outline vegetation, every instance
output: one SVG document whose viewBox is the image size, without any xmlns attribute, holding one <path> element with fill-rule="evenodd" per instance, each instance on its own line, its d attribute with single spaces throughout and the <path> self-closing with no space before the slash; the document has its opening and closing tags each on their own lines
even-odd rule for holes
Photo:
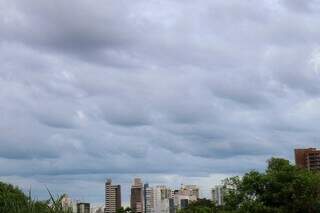
<svg viewBox="0 0 320 213">
<path fill-rule="evenodd" d="M 215 213 L 219 212 L 219 210 L 215 203 L 210 200 L 206 199 L 198 199 L 198 201 L 194 202 L 189 204 L 188 208 L 187 208 L 180 210 L 180 213 Z"/>
<path fill-rule="evenodd" d="M 36 201 L 31 198 L 31 191 L 27 197 L 19 188 L 13 186 L 13 185 L 0 182 L 0 212 L 7 213 L 70 213 L 73 211 L 66 209 L 64 209 L 62 205 L 62 200 L 65 195 L 59 196 L 55 199 L 49 191 L 50 199 L 43 201 Z"/>
<path fill-rule="evenodd" d="M 134 213 L 134 211 L 129 207 L 127 207 L 125 208 L 122 207 L 116 210 L 117 213 Z"/>
<path fill-rule="evenodd" d="M 229 178 L 224 181 L 224 205 L 219 208 L 215 208 L 207 201 L 206 203 L 196 202 L 185 209 L 181 210 L 182 213 L 195 212 L 204 213 L 206 212 L 233 213 L 311 213 L 320 212 L 320 173 L 297 168 L 296 166 L 290 164 L 288 160 L 275 158 L 273 158 L 268 161 L 268 166 L 265 172 L 259 172 L 254 170 L 247 173 L 241 178 L 237 176 Z"/>
</svg>

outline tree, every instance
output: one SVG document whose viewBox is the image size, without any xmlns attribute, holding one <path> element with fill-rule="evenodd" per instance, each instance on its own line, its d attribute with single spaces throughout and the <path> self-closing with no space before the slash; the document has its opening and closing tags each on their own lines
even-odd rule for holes
<svg viewBox="0 0 320 213">
<path fill-rule="evenodd" d="M 18 210 L 25 206 L 27 206 L 28 202 L 28 199 L 22 191 L 16 187 L 10 184 L 7 184 L 0 182 L 0 212 L 10 212 L 10 211 L 14 212 L 18 212 Z"/>
<path fill-rule="evenodd" d="M 121 207 L 117 209 L 116 212 L 119 213 L 134 213 L 134 211 L 129 207 L 123 208 L 125 207 Z"/>
<path fill-rule="evenodd" d="M 254 212 L 269 213 L 273 212 L 286 213 L 319 212 L 320 200 L 320 176 L 319 172 L 313 172 L 306 170 L 297 168 L 296 166 L 290 164 L 288 160 L 276 158 L 273 158 L 268 161 L 268 166 L 265 172 L 261 173 L 257 171 L 251 171 L 245 174 L 242 179 L 238 177 L 229 178 L 224 181 L 224 186 L 227 192 L 224 199 L 225 203 L 225 209 L 230 211 L 245 212 Z"/>
<path fill-rule="evenodd" d="M 72 211 L 68 210 L 63 210 L 61 201 L 64 196 L 59 196 L 55 199 L 49 191 L 50 199 L 46 201 L 38 201 L 32 200 L 31 191 L 30 191 L 28 197 L 18 188 L 10 184 L 5 184 L 7 183 L 0 182 L 0 212 L 9 213 L 68 213 Z"/>
<path fill-rule="evenodd" d="M 217 208 L 215 204 L 215 203 L 210 200 L 203 198 L 205 199 L 198 199 L 197 201 L 193 202 L 190 203 L 188 207 L 180 210 L 179 212 L 182 213 L 214 213 L 218 212 Z"/>
</svg>

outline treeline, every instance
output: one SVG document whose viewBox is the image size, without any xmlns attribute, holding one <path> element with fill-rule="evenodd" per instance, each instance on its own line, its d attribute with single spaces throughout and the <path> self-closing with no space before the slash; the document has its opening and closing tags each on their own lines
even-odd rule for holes
<svg viewBox="0 0 320 213">
<path fill-rule="evenodd" d="M 23 193 L 20 189 L 10 184 L 5 184 L 7 183 L 0 182 L 0 213 L 72 213 L 71 209 L 64 209 L 61 202 L 64 195 L 54 198 L 52 194 L 48 190 L 49 199 L 44 201 L 39 201 L 31 199 L 31 191 L 28 196 Z"/>
<path fill-rule="evenodd" d="M 201 199 L 196 202 L 190 204 L 188 208 L 181 210 L 180 213 L 316 213 L 320 212 L 320 173 L 316 171 L 310 171 L 298 168 L 295 166 L 290 164 L 288 160 L 276 158 L 273 158 L 268 161 L 267 169 L 263 172 L 259 172 L 254 170 L 247 173 L 241 178 L 237 176 L 226 179 L 223 186 L 224 201 L 224 205 L 220 206 L 216 206 L 211 200 Z"/>
</svg>

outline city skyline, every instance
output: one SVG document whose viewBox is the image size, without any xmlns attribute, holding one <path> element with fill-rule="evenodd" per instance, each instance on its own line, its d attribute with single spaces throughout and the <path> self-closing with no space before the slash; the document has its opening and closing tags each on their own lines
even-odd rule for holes
<svg viewBox="0 0 320 213">
<path fill-rule="evenodd" d="M 216 206 L 220 206 L 224 205 L 224 195 L 227 191 L 224 187 L 224 182 L 226 179 L 220 181 L 220 183 L 206 189 L 210 191 L 211 195 L 202 196 L 200 188 L 197 184 L 180 184 L 180 188 L 174 188 L 161 184 L 162 185 L 149 184 L 148 182 L 144 182 L 141 177 L 134 177 L 130 187 L 130 203 L 122 203 L 123 196 L 120 184 L 112 184 L 112 179 L 107 177 L 105 184 L 105 200 L 104 204 L 98 203 L 91 204 L 80 199 L 71 199 L 68 194 L 64 193 L 61 202 L 62 208 L 65 210 L 77 211 L 79 213 L 116 213 L 118 209 L 122 208 L 124 209 L 128 208 L 134 212 L 147 213 L 173 213 L 177 211 L 188 207 L 192 203 L 204 199 L 215 203 Z M 301 148 L 294 149 L 295 160 L 294 164 L 297 168 L 306 170 L 319 171 L 319 160 L 320 150 L 312 147 L 306 148 Z M 293 166 L 293 163 L 284 159 L 277 159 L 284 160 Z M 243 175 L 235 176 L 236 177 L 240 177 Z M 252 171 L 257 171 L 253 169 Z"/>
<path fill-rule="evenodd" d="M 103 207 L 105 213 L 116 213 L 116 210 L 121 207 L 125 208 L 129 207 L 131 209 L 135 212 L 146 213 L 156 213 L 165 212 L 169 213 L 174 212 L 179 209 L 187 207 L 189 203 L 197 201 L 199 199 L 206 198 L 214 201 L 215 203 L 215 199 L 213 196 L 209 197 L 200 197 L 200 189 L 198 185 L 192 184 L 181 184 L 179 188 L 172 188 L 165 185 L 156 185 L 145 182 L 139 177 L 134 177 L 130 189 L 130 203 L 122 205 L 121 201 L 122 199 L 121 184 L 112 185 L 112 178 L 107 178 L 105 185 L 105 204 L 99 208 L 101 209 Z M 208 190 L 213 190 L 216 186 L 211 189 Z"/>
<path fill-rule="evenodd" d="M 0 181 L 19 185 L 26 193 L 31 187 L 33 196 L 38 199 L 46 199 L 48 195 L 47 188 L 54 194 L 67 193 L 70 197 L 86 202 L 103 204 L 106 178 L 111 178 L 113 182 L 123 186 L 122 203 L 129 203 L 132 177 L 141 177 L 146 182 L 178 188 L 181 183 L 199 185 L 202 196 L 211 197 L 210 188 L 219 184 L 224 178 L 242 174 L 252 169 L 264 171 L 267 160 L 273 157 L 285 158 L 294 163 L 294 148 L 320 147 L 320 30 L 319 25 L 320 3 L 315 1 L 271 0 L 204 0 L 198 1 L 182 0 L 110 0 L 106 1 L 72 0 L 27 0 L 0 0 Z"/>
<path fill-rule="evenodd" d="M 212 196 L 212 194 L 208 195 L 204 195 L 197 184 L 182 184 L 182 183 L 178 186 L 168 186 L 163 184 L 159 184 L 144 182 L 141 177 L 134 177 L 129 188 L 131 192 L 128 197 L 130 198 L 123 200 L 129 200 L 129 202 L 122 203 L 122 199 L 126 197 L 122 194 L 123 189 L 126 190 L 126 187 L 124 187 L 120 184 L 113 182 L 111 178 L 107 178 L 105 182 L 105 186 L 104 203 L 100 202 L 99 204 L 95 203 L 90 207 L 93 208 L 100 209 L 106 213 L 112 213 L 121 207 L 128 207 L 130 208 L 136 204 L 131 204 L 130 199 L 132 196 L 132 188 L 140 188 L 142 183 L 142 194 L 144 202 L 145 207 L 147 204 L 149 211 L 151 207 L 153 213 L 159 212 L 162 207 L 160 206 L 164 204 L 159 203 L 159 199 L 167 199 L 171 198 L 176 202 L 172 203 L 177 210 L 181 208 L 180 202 L 181 199 L 188 199 L 189 203 L 205 198 L 211 200 L 216 200 Z M 76 208 L 78 203 L 90 203 L 86 200 L 73 198 L 68 195 L 69 194 L 64 194 L 63 202 L 63 206 L 66 208 L 72 207 Z M 218 186 L 220 187 L 222 185 L 212 185 L 212 187 L 205 190 L 212 192 L 212 190 Z M 168 204 L 165 204 L 165 208 L 169 208 Z M 147 208 L 143 207 L 143 212 L 145 212 Z M 147 203 L 145 199 L 149 199 Z"/>
</svg>

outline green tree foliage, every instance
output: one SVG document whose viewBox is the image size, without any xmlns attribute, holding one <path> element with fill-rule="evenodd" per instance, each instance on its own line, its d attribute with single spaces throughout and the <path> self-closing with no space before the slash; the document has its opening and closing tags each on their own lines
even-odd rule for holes
<svg viewBox="0 0 320 213">
<path fill-rule="evenodd" d="M 178 212 L 183 213 L 214 213 L 218 212 L 218 210 L 215 204 L 215 203 L 210 200 L 206 199 L 198 199 L 198 200 L 189 204 L 188 208 L 182 209 Z"/>
<path fill-rule="evenodd" d="M 256 212 L 267 213 L 271 212 L 286 213 L 297 213 L 320 212 L 320 176 L 319 172 L 313 172 L 298 168 L 290 164 L 288 160 L 273 158 L 268 161 L 268 166 L 265 172 L 261 173 L 256 171 L 251 171 L 245 174 L 243 178 L 235 177 L 225 180 L 224 186 L 226 194 L 224 199 L 225 201 L 225 209 L 230 211 L 243 212 Z"/>
<path fill-rule="evenodd" d="M 268 161 L 267 169 L 263 172 L 259 172 L 254 170 L 247 173 L 242 177 L 235 176 L 224 180 L 224 185 L 223 189 L 224 193 L 224 206 L 215 207 L 209 200 L 200 200 L 189 205 L 189 207 L 180 211 L 182 213 L 254 213 L 320 213 L 320 172 L 315 172 L 297 168 L 296 166 L 290 164 L 288 160 L 276 158 L 273 158 Z"/>
<path fill-rule="evenodd" d="M 116 212 L 119 213 L 134 213 L 134 212 L 130 207 L 126 207 L 126 208 L 121 207 L 117 209 Z"/>
<path fill-rule="evenodd" d="M 46 201 L 38 201 L 32 200 L 31 195 L 31 191 L 27 197 L 19 188 L 13 186 L 13 185 L 0 182 L 0 213 L 71 213 L 72 211 L 68 209 L 68 210 L 63 209 L 61 200 L 66 195 L 59 196 L 55 199 L 49 191 L 50 199 Z"/>
<path fill-rule="evenodd" d="M 10 212 L 12 209 L 12 212 L 17 212 L 17 210 L 28 205 L 28 199 L 22 191 L 16 187 L 12 186 L 14 185 L 7 184 L 0 182 L 0 212 Z"/>
</svg>

